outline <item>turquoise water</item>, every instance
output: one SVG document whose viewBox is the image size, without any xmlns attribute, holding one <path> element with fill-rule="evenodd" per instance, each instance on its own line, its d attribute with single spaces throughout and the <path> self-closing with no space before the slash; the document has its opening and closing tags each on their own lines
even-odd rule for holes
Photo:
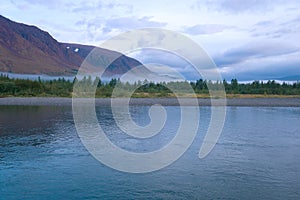
<svg viewBox="0 0 300 200">
<path fill-rule="evenodd" d="M 203 159 L 198 159 L 198 152 L 210 119 L 210 107 L 204 107 L 200 109 L 200 129 L 194 142 L 185 154 L 173 164 L 161 170 L 145 174 L 132 174 L 120 172 L 107 167 L 92 157 L 81 143 L 76 133 L 72 115 L 71 107 L 35 106 L 0 106 L 0 199 L 167 199 L 300 199 L 300 108 L 236 107 L 228 107 L 226 120 L 223 132 L 217 144 L 209 156 Z M 139 152 L 156 150 L 168 143 L 175 133 L 178 127 L 180 107 L 166 107 L 169 116 L 165 127 L 159 135 L 147 140 L 136 140 L 121 132 L 115 125 L 109 107 L 96 108 L 99 122 L 107 133 L 108 137 L 117 145 L 128 150 Z M 131 107 L 132 117 L 141 125 L 145 125 L 150 121 L 147 112 L 149 107 L 145 106 Z"/>
</svg>

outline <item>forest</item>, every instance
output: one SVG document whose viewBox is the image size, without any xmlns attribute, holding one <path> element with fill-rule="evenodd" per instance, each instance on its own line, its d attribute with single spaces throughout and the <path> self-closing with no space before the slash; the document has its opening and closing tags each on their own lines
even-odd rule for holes
<svg viewBox="0 0 300 200">
<path fill-rule="evenodd" d="M 273 80 L 265 81 L 254 81 L 250 83 L 239 83 L 237 79 L 233 79 L 229 82 L 225 80 L 215 82 L 208 80 L 204 80 L 200 79 L 196 81 L 168 82 L 155 83 L 147 80 L 131 83 L 127 82 L 123 83 L 118 79 L 112 79 L 106 83 L 97 78 L 93 79 L 90 77 L 84 77 L 80 80 L 75 79 L 71 81 L 61 78 L 54 80 L 41 80 L 39 77 L 37 80 L 23 79 L 17 79 L 11 78 L 6 75 L 0 74 L 0 97 L 7 97 L 11 96 L 22 97 L 72 97 L 73 88 L 74 84 L 78 84 L 77 86 L 89 88 L 96 87 L 95 97 L 111 97 L 115 87 L 118 86 L 118 97 L 126 96 L 130 91 L 134 91 L 132 97 L 174 97 L 172 90 L 184 94 L 191 93 L 191 89 L 200 97 L 205 97 L 209 95 L 208 85 L 213 88 L 224 87 L 227 95 L 242 95 L 246 94 L 253 95 L 264 95 L 268 96 L 273 95 L 300 95 L 300 82 L 295 82 L 291 84 L 283 82 L 281 84 Z"/>
</svg>

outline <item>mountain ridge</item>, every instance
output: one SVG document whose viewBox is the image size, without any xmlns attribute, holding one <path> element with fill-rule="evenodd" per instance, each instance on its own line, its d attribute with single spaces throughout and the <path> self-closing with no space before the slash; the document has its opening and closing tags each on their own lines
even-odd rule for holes
<svg viewBox="0 0 300 200">
<path fill-rule="evenodd" d="M 15 22 L 0 15 L 0 72 L 16 73 L 21 74 L 42 74 L 56 76 L 63 75 L 61 76 L 75 75 L 77 72 L 81 64 L 89 53 L 96 47 L 82 44 L 63 43 L 58 41 L 47 32 L 40 29 L 36 26 Z M 106 75 L 112 76 L 110 75 L 122 74 L 137 66 L 141 66 L 143 64 L 134 59 L 117 52 L 106 49 L 99 48 L 97 47 L 98 52 L 100 52 L 103 57 L 108 56 L 108 57 L 112 56 L 119 57 L 106 69 Z"/>
</svg>

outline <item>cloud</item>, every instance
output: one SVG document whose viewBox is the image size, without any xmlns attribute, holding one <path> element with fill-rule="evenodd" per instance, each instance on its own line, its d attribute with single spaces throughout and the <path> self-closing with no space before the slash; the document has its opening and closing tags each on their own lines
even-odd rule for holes
<svg viewBox="0 0 300 200">
<path fill-rule="evenodd" d="M 240 80 L 260 80 L 277 79 L 281 79 L 285 77 L 288 77 L 292 75 L 300 75 L 300 66 L 299 68 L 300 60 L 300 52 L 296 52 L 288 55 L 276 56 L 265 57 L 255 58 L 248 60 L 244 63 L 242 65 L 239 63 L 224 67 L 220 67 L 220 71 L 225 79 L 229 80 L 233 77 L 237 77 Z"/>
<path fill-rule="evenodd" d="M 253 11 L 270 9 L 270 2 L 272 1 L 266 0 L 225 0 L 218 0 L 219 4 L 216 4 L 216 6 L 220 9 L 232 12 L 236 12 Z M 217 2 L 215 1 L 210 1 L 213 2 Z"/>
<path fill-rule="evenodd" d="M 47 7 L 49 9 L 54 9 L 58 8 L 65 7 L 66 4 L 69 4 L 65 1 L 61 0 L 45 0 L 47 1 L 43 0 L 24 0 L 22 1 L 24 2 L 20 1 L 19 0 L 17 4 L 15 1 L 11 1 L 16 5 L 20 5 L 18 4 L 23 5 L 30 6 L 34 5 Z"/>
<path fill-rule="evenodd" d="M 215 56 L 214 60 L 218 67 L 219 66 L 225 66 L 235 64 L 242 64 L 242 63 L 252 59 L 276 56 L 281 56 L 286 55 L 300 51 L 300 47 L 293 46 L 288 44 L 271 42 L 259 41 L 252 41 L 252 42 L 244 45 L 232 48 L 231 48 L 216 56 Z"/>
<path fill-rule="evenodd" d="M 240 80 L 269 79 L 276 79 L 292 75 L 300 75 L 300 57 L 298 57 L 300 54 L 300 47 L 284 43 L 273 42 L 259 41 L 253 41 L 253 42 L 226 50 L 222 53 L 218 55 L 213 56 L 215 62 L 224 78 L 229 79 L 236 77 Z"/>
<path fill-rule="evenodd" d="M 230 13 L 237 14 L 245 12 L 251 12 L 251 13 L 271 11 L 275 9 L 275 7 L 282 5 L 293 5 L 298 4 L 298 3 L 292 0 L 208 0 L 206 1 L 197 1 L 195 5 L 192 7 L 196 7 L 199 9 L 207 8 L 208 10 L 219 11 L 229 12 Z M 292 8 L 297 8 L 297 5 Z"/>
<path fill-rule="evenodd" d="M 166 75 L 167 73 L 166 66 L 170 69 L 174 70 L 183 77 L 188 80 L 196 80 L 200 78 L 202 78 L 201 77 L 197 70 L 190 64 L 188 60 L 186 60 L 178 55 L 168 51 L 157 49 L 143 49 L 138 52 L 136 52 L 130 55 L 129 56 L 134 58 L 147 65 L 153 67 L 149 69 L 154 71 L 160 75 Z M 173 76 L 175 74 L 168 74 Z"/>
<path fill-rule="evenodd" d="M 153 17 L 144 17 L 140 18 L 130 17 L 120 17 L 118 18 L 111 18 L 107 20 L 106 19 L 105 26 L 106 28 L 115 29 L 113 28 L 119 29 L 126 30 L 143 28 L 156 27 L 162 27 L 166 25 L 168 23 L 153 21 L 150 19 Z"/>
<path fill-rule="evenodd" d="M 163 50 L 158 49 L 154 49 L 147 48 L 139 51 L 131 55 L 141 60 L 141 61 L 146 64 L 150 63 L 154 63 L 162 65 L 169 66 L 172 68 L 184 71 L 184 66 L 188 66 L 188 62 L 182 58 L 171 52 Z"/>
<path fill-rule="evenodd" d="M 221 53 L 213 56 L 213 59 L 217 66 L 223 78 L 229 80 L 233 78 L 238 78 L 238 80 L 251 80 L 274 79 L 278 79 L 290 76 L 293 74 L 300 75 L 300 47 L 295 45 L 287 44 L 283 42 L 273 41 L 255 40 L 249 43 L 235 47 L 229 48 Z M 178 56 L 169 52 L 153 49 L 143 49 L 141 52 L 131 56 L 146 64 L 153 63 L 158 63 L 154 69 L 156 72 L 160 72 L 162 74 L 167 74 L 167 71 L 161 66 L 168 66 L 175 70 L 188 80 L 196 80 L 202 77 L 193 66 L 189 62 Z"/>
<path fill-rule="evenodd" d="M 127 4 L 112 2 L 108 3 L 103 1 L 95 1 L 97 2 L 89 1 L 85 1 L 78 4 L 72 8 L 72 12 L 76 13 L 80 12 L 81 13 L 87 14 L 94 13 L 98 13 L 99 11 L 106 10 L 121 10 L 125 12 L 131 12 L 134 6 Z"/>
<path fill-rule="evenodd" d="M 285 20 L 285 18 L 283 22 L 272 21 L 270 20 L 265 21 L 261 21 L 253 25 L 249 33 L 251 33 L 251 36 L 256 37 L 264 37 L 269 39 L 272 38 L 280 38 L 284 37 L 289 39 L 290 40 L 293 38 L 290 36 L 294 34 L 299 35 L 300 30 L 300 26 L 298 25 L 300 21 L 300 15 L 299 17 Z"/>
<path fill-rule="evenodd" d="M 76 25 L 86 25 L 88 29 L 89 28 L 97 29 L 101 28 L 107 30 L 104 32 L 109 32 L 114 29 L 125 30 L 153 27 L 162 27 L 166 25 L 168 23 L 153 21 L 152 18 L 153 17 L 145 16 L 140 18 L 134 17 L 118 17 L 105 19 L 103 18 L 96 18 L 89 20 L 80 20 L 76 22 Z"/>
<path fill-rule="evenodd" d="M 86 38 L 91 41 L 97 41 L 97 42 L 105 40 L 111 37 L 121 33 L 125 31 L 127 31 L 135 29 L 148 28 L 153 27 L 157 28 L 165 26 L 168 23 L 160 22 L 159 22 L 152 20 L 152 17 L 146 16 L 138 18 L 139 17 L 120 17 L 106 18 L 98 17 L 93 19 L 87 20 L 80 20 L 75 23 L 78 26 L 80 26 L 84 33 Z"/>
<path fill-rule="evenodd" d="M 206 24 L 202 25 L 198 24 L 190 27 L 186 27 L 184 30 L 184 32 L 189 34 L 192 35 L 210 34 L 220 33 L 221 32 L 225 30 L 225 29 L 229 29 L 233 28 L 233 26 L 229 26 L 217 24 Z"/>
</svg>

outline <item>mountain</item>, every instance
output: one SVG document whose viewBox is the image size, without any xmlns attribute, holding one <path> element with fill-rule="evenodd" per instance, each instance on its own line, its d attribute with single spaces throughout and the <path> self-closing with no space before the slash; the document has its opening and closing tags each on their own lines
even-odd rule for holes
<svg viewBox="0 0 300 200">
<path fill-rule="evenodd" d="M 23 74 L 43 74 L 56 76 L 65 75 L 75 75 L 81 64 L 86 57 L 95 47 L 86 45 L 62 43 L 54 39 L 49 33 L 38 28 L 38 27 L 15 22 L 8 19 L 0 15 L 0 72 L 5 72 Z M 117 52 L 105 49 L 98 48 L 97 54 L 99 51 L 102 59 L 103 58 L 114 56 L 120 56 L 107 69 L 106 74 L 111 76 L 125 73 L 126 72 L 131 69 L 142 65 L 139 61 L 121 54 Z M 147 72 L 147 70 L 144 66 L 143 70 Z"/>
</svg>

